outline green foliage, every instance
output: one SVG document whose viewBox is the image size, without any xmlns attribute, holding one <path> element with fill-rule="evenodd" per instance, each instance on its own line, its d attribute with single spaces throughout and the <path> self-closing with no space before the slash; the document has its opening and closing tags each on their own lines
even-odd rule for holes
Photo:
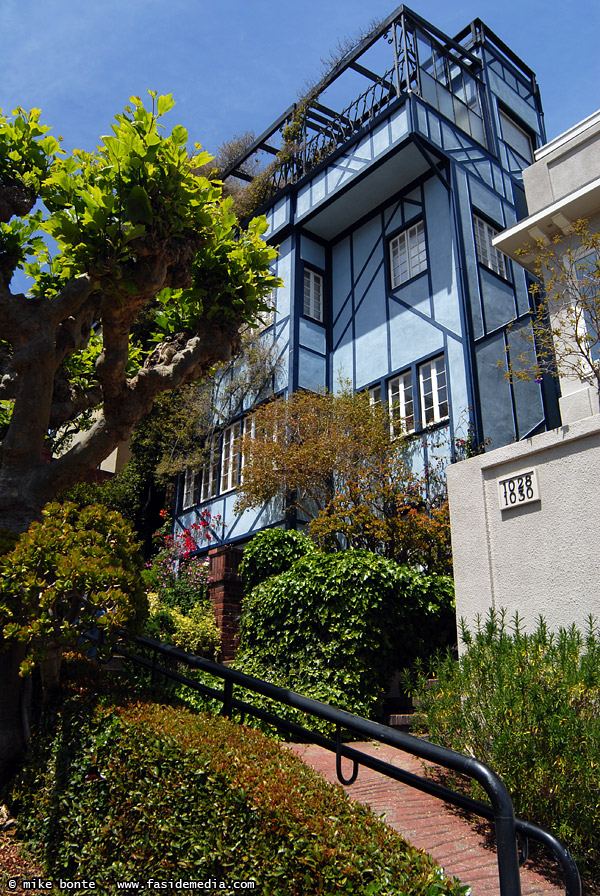
<svg viewBox="0 0 600 896">
<path fill-rule="evenodd" d="M 299 532 L 294 530 L 285 531 L 280 529 L 267 529 L 260 532 L 253 538 L 245 549 L 243 557 L 239 570 L 247 594 L 268 578 L 286 571 L 292 566 L 294 562 L 302 557 L 316 552 L 316 548 L 311 540 Z"/>
<path fill-rule="evenodd" d="M 387 687 L 396 669 L 409 665 L 419 656 L 447 643 L 454 636 L 453 583 L 446 577 L 426 576 L 366 551 L 349 551 L 331 554 L 312 552 L 295 562 L 288 571 L 263 581 L 246 598 L 243 605 L 240 644 L 234 666 L 250 674 L 362 716 L 376 716 Z"/>
<path fill-rule="evenodd" d="M 142 482 L 135 463 L 128 463 L 117 473 L 103 482 L 97 483 L 80 482 L 76 484 L 59 496 L 60 502 L 73 502 L 84 508 L 92 504 L 100 504 L 107 508 L 119 512 L 133 527 L 138 520 L 141 500 Z"/>
<path fill-rule="evenodd" d="M 194 155 L 187 153 L 187 132 L 179 125 L 167 134 L 162 119 L 175 101 L 151 91 L 151 109 L 134 96 L 93 153 L 77 150 L 67 156 L 39 122 L 39 112 L 18 109 L 10 116 L 0 115 L 0 283 L 5 289 L 0 300 L 3 334 L 0 343 L 0 433 L 22 452 L 48 437 L 63 448 L 76 431 L 87 430 L 85 461 L 79 450 L 77 468 L 54 478 L 49 469 L 36 472 L 45 488 L 37 487 L 39 506 L 81 475 L 86 463 L 95 469 L 101 452 L 107 452 L 129 434 L 126 428 L 150 408 L 156 395 L 192 381 L 228 356 L 242 324 L 255 325 L 260 315 L 270 310 L 266 298 L 281 283 L 269 270 L 277 252 L 262 240 L 267 221 L 254 218 L 242 232 L 220 185 L 196 173 L 211 158 L 196 145 Z M 30 296 L 11 295 L 7 288 L 16 269 L 22 269 L 31 281 Z M 31 376 L 45 376 L 44 401 L 32 404 Z M 28 354 L 22 357 L 21 334 L 28 327 Z"/>
<path fill-rule="evenodd" d="M 75 646 L 82 633 L 94 627 L 105 633 L 142 623 L 147 611 L 145 595 L 141 586 L 141 562 L 131 530 L 121 516 L 99 505 L 93 505 L 81 510 L 73 503 L 47 505 L 43 513 L 43 520 L 32 524 L 28 531 L 19 537 L 13 549 L 0 557 L 0 621 L 3 639 L 23 641 L 29 646 L 29 655 L 22 669 L 29 669 L 48 644 Z"/>
<path fill-rule="evenodd" d="M 350 802 L 340 788 L 331 786 L 280 745 L 253 731 L 220 719 L 194 715 L 185 710 L 146 704 L 109 701 L 96 706 L 80 696 L 67 701 L 58 717 L 55 730 L 39 740 L 29 766 L 14 789 L 12 807 L 18 813 L 19 833 L 42 854 L 49 873 L 68 879 L 94 878 L 102 896 L 112 893 L 115 879 L 253 880 L 258 891 L 277 896 L 353 894 L 357 896 L 435 896 L 464 894 L 466 889 L 447 880 L 430 858 L 406 843 L 363 806 Z"/>
<path fill-rule="evenodd" d="M 211 605 L 206 601 L 198 604 L 185 613 L 173 607 L 168 607 L 150 595 L 150 613 L 144 632 L 148 637 L 169 644 L 194 655 L 216 659 L 220 650 L 221 638 Z"/>
<path fill-rule="evenodd" d="M 519 816 L 548 828 L 564 842 L 582 865 L 596 876 L 600 870 L 600 792 L 597 785 L 600 763 L 600 634 L 592 619 L 585 637 L 573 627 L 551 634 L 542 618 L 533 634 L 526 634 L 518 615 L 508 624 L 504 613 L 490 612 L 486 622 L 473 633 L 462 630 L 466 649 L 458 663 L 449 657 L 439 663 L 436 673 L 438 684 L 430 690 L 421 676 L 418 694 L 430 739 L 488 763 L 502 776 L 509 789 Z"/>
<path fill-rule="evenodd" d="M 139 97 L 132 97 L 123 114 L 116 115 L 111 135 L 105 136 L 94 154 L 76 150 L 72 156 L 56 157 L 41 187 L 40 195 L 51 215 L 42 224 L 63 251 L 52 260 L 49 279 L 42 265 L 51 262 L 44 250 L 26 269 L 35 280 L 35 294 L 55 293 L 56 282 L 89 271 L 101 278 L 115 276 L 114 265 L 136 257 L 142 240 L 193 237 L 199 252 L 192 266 L 193 285 L 188 289 L 166 289 L 160 295 L 161 309 L 154 322 L 164 332 L 197 331 L 200 317 L 208 311 L 234 317 L 240 310 L 244 318 L 246 301 L 256 309 L 261 303 L 261 289 L 249 264 L 258 263 L 257 271 L 273 253 L 258 239 L 265 225 L 255 220 L 247 233 L 239 234 L 230 203 L 222 202 L 219 186 L 195 174 L 186 149 L 188 133 L 179 125 L 168 135 L 163 134 L 162 117 L 174 103 L 171 97 L 153 97 L 153 109 L 146 109 Z M 197 145 L 194 166 L 210 159 Z"/>
<path fill-rule="evenodd" d="M 429 573 L 446 574 L 451 573 L 450 527 L 447 507 L 444 462 L 432 464 L 434 443 L 427 438 L 430 461 L 420 477 L 413 470 L 413 453 L 423 451 L 423 440 L 403 435 L 404 426 L 395 409 L 371 404 L 367 393 L 355 393 L 350 383 L 341 381 L 338 392 L 309 392 L 301 390 L 286 398 L 262 404 L 251 414 L 252 434 L 243 438 L 244 472 L 236 504 L 238 510 L 261 506 L 267 501 L 284 499 L 289 513 L 300 513 L 310 535 L 320 547 L 328 550 L 363 549 L 375 552 L 399 563 L 423 569 Z"/>
<path fill-rule="evenodd" d="M 215 659 L 220 651 L 221 637 L 216 622 L 213 609 L 208 597 L 209 561 L 196 556 L 182 559 L 181 554 L 191 539 L 189 531 L 183 536 L 175 539 L 170 535 L 165 539 L 166 545 L 146 568 L 143 574 L 144 582 L 153 590 L 149 594 L 150 615 L 145 628 L 146 635 L 157 640 L 168 643 L 193 654 Z"/>
</svg>

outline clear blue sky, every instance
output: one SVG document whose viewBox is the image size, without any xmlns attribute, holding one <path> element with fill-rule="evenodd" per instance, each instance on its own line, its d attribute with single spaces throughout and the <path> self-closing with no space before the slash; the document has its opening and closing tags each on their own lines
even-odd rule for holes
<svg viewBox="0 0 600 896">
<path fill-rule="evenodd" d="M 373 19 L 382 19 L 396 8 L 393 0 L 245 0 L 34 0 L 0 0 L 0 106 L 6 113 L 17 105 L 42 108 L 44 121 L 53 126 L 53 134 L 64 136 L 66 150 L 78 145 L 91 150 L 133 93 L 145 97 L 147 88 L 173 94 L 177 102 L 168 124 L 184 124 L 193 139 L 213 151 L 229 137 L 250 130 L 258 134 L 294 101 L 310 79 L 319 79 L 322 61 L 343 37 L 352 37 Z M 596 0 L 451 0 L 414 0 L 408 5 L 451 37 L 478 16 L 536 72 L 542 93 L 548 140 L 600 108 L 600 2 Z"/>
</svg>

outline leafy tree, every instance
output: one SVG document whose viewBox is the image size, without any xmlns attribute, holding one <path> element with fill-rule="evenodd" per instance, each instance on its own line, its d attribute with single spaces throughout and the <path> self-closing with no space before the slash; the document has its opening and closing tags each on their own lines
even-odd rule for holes
<svg viewBox="0 0 600 896">
<path fill-rule="evenodd" d="M 194 167 L 208 159 L 205 153 L 190 157 L 186 151 L 187 133 L 178 125 L 169 136 L 162 133 L 161 118 L 173 105 L 172 97 L 155 97 L 150 111 L 135 97 L 93 154 L 77 151 L 67 157 L 39 121 L 39 113 L 17 110 L 12 120 L 0 119 L 0 250 L 0 323 L 3 341 L 3 374 L 0 390 L 5 416 L 0 472 L 0 526 L 23 531 L 47 501 L 95 467 L 121 442 L 129 437 L 136 421 L 150 409 L 156 396 L 195 379 L 231 354 L 241 324 L 267 308 L 264 298 L 278 282 L 268 271 L 274 252 L 259 239 L 265 222 L 255 221 L 240 233 L 229 200 L 223 200 L 220 185 L 194 174 Z M 45 439 L 92 408 L 96 412 L 84 437 L 51 464 L 40 463 Z M 18 266 L 34 279 L 30 296 L 10 292 L 12 273 Z M 58 250 L 52 258 L 39 232 L 51 235 Z"/>
<path fill-rule="evenodd" d="M 85 477 L 120 443 L 128 439 L 136 422 L 151 409 L 156 396 L 193 381 L 232 353 L 241 325 L 268 308 L 265 298 L 278 283 L 268 269 L 275 252 L 260 239 L 266 223 L 256 219 L 241 233 L 229 200 L 223 198 L 220 185 L 193 173 L 210 158 L 196 144 L 196 155 L 187 154 L 187 132 L 178 125 L 167 135 L 160 120 L 174 105 L 173 97 L 152 95 L 151 110 L 135 96 L 93 153 L 77 150 L 69 157 L 40 121 L 40 112 L 17 109 L 11 117 L 0 116 L 0 455 L 0 528 L 23 533 L 42 513 L 42 507 L 65 489 Z M 0 775 L 23 741 L 12 736 L 18 728 L 18 677 L 25 650 L 21 644 L 0 651 L 0 682 L 11 682 L 0 692 Z M 75 423 L 84 434 L 49 464 L 43 457 L 48 438 L 61 440 L 66 426 Z M 11 291 L 12 274 L 19 268 L 32 280 L 29 295 Z"/>
<path fill-rule="evenodd" d="M 571 378 L 592 384 L 600 394 L 600 233 L 590 231 L 589 221 L 582 220 L 575 222 L 568 234 L 559 234 L 548 242 L 541 239 L 521 250 L 520 254 L 533 259 L 533 267 L 537 280 L 530 288 L 535 307 L 530 337 L 511 338 L 509 375 L 525 380 L 540 379 L 544 373 Z"/>
<path fill-rule="evenodd" d="M 261 328 L 244 327 L 240 333 L 238 349 L 228 361 L 219 363 L 203 379 L 180 390 L 174 402 L 172 396 L 157 402 L 160 413 L 160 422 L 153 421 L 154 411 L 137 427 L 132 448 L 135 457 L 154 427 L 161 441 L 160 450 L 154 454 L 156 478 L 160 481 L 191 468 L 198 468 L 205 462 L 211 443 L 219 428 L 227 425 L 255 402 L 272 397 L 275 379 L 281 365 L 280 349 L 270 336 L 261 332 Z M 260 318 L 267 322 L 272 311 Z"/>
<path fill-rule="evenodd" d="M 25 533 L 21 534 L 12 549 L 0 557 L 0 622 L 3 642 L 19 642 L 26 648 L 21 671 L 30 671 L 36 659 L 41 662 L 42 678 L 45 690 L 50 693 L 57 688 L 62 651 L 65 646 L 77 647 L 83 633 L 95 629 L 106 634 L 144 620 L 146 613 L 144 589 L 141 584 L 141 558 L 130 528 L 120 515 L 101 506 L 90 506 L 81 510 L 73 503 L 49 503 L 44 510 L 42 521 L 33 523 Z"/>
<path fill-rule="evenodd" d="M 101 503 L 122 513 L 134 528 L 143 545 L 144 556 L 150 557 L 156 550 L 155 533 L 161 525 L 160 513 L 169 503 L 172 477 L 188 468 L 198 469 L 205 461 L 218 427 L 225 426 L 258 398 L 264 398 L 273 394 L 274 381 L 280 366 L 280 352 L 273 339 L 258 328 L 243 327 L 240 333 L 239 347 L 228 361 L 219 363 L 198 382 L 185 385 L 174 393 L 165 393 L 157 397 L 151 410 L 136 425 L 130 442 L 131 458 L 113 477 L 101 483 L 79 483 L 64 492 L 60 499 L 74 500 L 78 503 Z M 260 317 L 269 321 L 271 312 Z"/>
<path fill-rule="evenodd" d="M 266 501 L 285 497 L 289 510 L 307 520 L 309 533 L 320 545 L 330 549 L 363 548 L 431 572 L 451 572 L 450 530 L 443 478 L 429 470 L 421 477 L 411 470 L 412 442 L 406 437 L 393 436 L 385 408 L 370 405 L 368 396 L 354 393 L 347 385 L 338 393 L 297 392 L 288 398 L 269 403 L 255 410 L 243 447 L 245 463 L 238 509 L 260 506 Z"/>
</svg>

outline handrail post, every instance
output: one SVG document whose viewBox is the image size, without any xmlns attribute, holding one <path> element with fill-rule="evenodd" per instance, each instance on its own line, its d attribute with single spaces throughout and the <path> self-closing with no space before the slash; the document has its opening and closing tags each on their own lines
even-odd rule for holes
<svg viewBox="0 0 600 896">
<path fill-rule="evenodd" d="M 514 811 L 507 814 L 496 814 L 495 821 L 495 826 L 500 892 L 500 896 L 521 896 L 521 887 L 518 848 L 517 847 L 516 827 Z"/>
<path fill-rule="evenodd" d="M 223 706 L 222 713 L 225 718 L 230 719 L 232 715 L 233 703 L 233 682 L 229 679 L 224 679 L 223 698 Z"/>
<path fill-rule="evenodd" d="M 157 659 L 158 655 L 158 651 L 156 647 L 153 650 L 152 658 L 151 677 L 151 685 L 155 685 L 156 671 Z"/>
</svg>

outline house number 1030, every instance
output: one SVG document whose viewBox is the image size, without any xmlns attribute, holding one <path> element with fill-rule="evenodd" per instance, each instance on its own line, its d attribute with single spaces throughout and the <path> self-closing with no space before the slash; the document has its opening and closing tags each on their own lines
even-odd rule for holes
<svg viewBox="0 0 600 896">
<path fill-rule="evenodd" d="M 504 510 L 524 505 L 540 499 L 537 477 L 537 472 L 534 468 L 498 481 L 498 490 L 500 509 Z"/>
</svg>

